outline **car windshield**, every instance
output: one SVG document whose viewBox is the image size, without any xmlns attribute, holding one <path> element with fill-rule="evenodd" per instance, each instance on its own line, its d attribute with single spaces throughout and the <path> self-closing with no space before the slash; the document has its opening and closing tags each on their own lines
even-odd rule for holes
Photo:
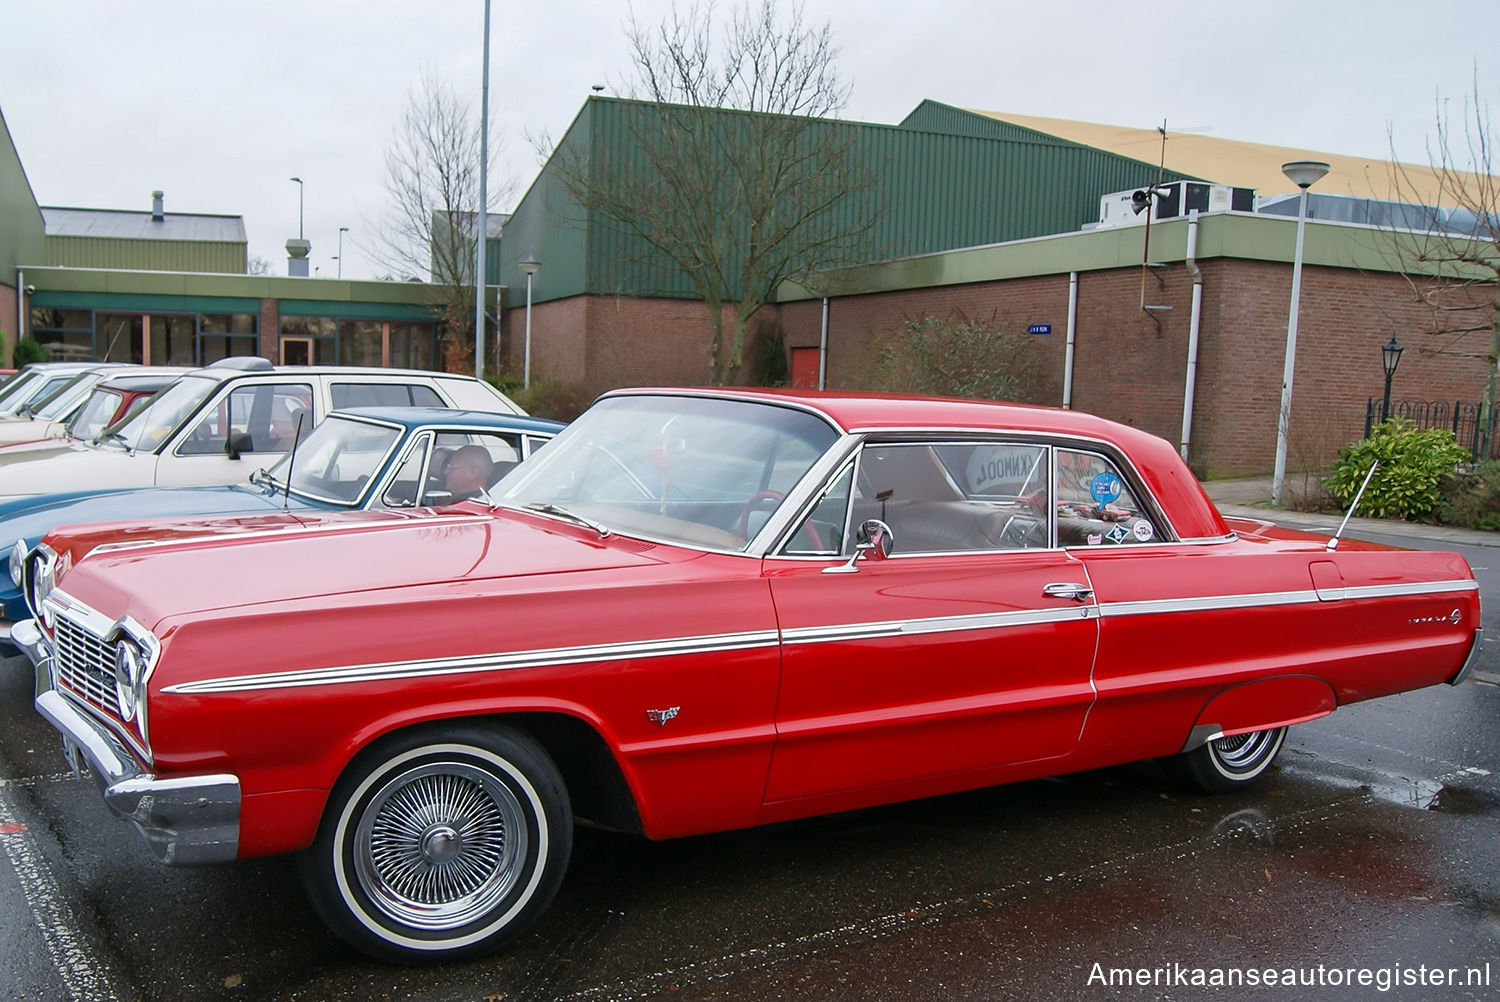
<svg viewBox="0 0 1500 1002">
<path fill-rule="evenodd" d="M 317 500 L 343 505 L 355 505 L 378 473 L 401 438 L 400 428 L 334 414 L 312 429 L 295 449 L 295 457 L 289 452 L 267 471 L 277 490 L 286 486 L 287 468 L 291 465 L 291 491 Z"/>
<path fill-rule="evenodd" d="M 63 416 L 99 382 L 101 377 L 96 374 L 85 372 L 76 376 L 45 401 L 32 406 L 32 410 L 36 417 L 47 420 L 52 420 Z"/>
<path fill-rule="evenodd" d="M 71 420 L 68 426 L 68 434 L 79 439 L 90 440 L 94 438 L 104 429 L 116 412 L 123 398 L 123 394 L 117 390 L 97 386 L 89 398 Z"/>
<path fill-rule="evenodd" d="M 63 374 L 53 373 L 44 375 L 33 381 L 18 394 L 6 400 L 0 412 L 6 415 L 16 415 L 29 406 L 34 406 L 48 399 L 73 377 L 73 373 Z"/>
<path fill-rule="evenodd" d="M 742 550 L 771 512 L 838 438 L 838 432 L 820 417 L 791 407 L 734 400 L 669 396 L 622 396 L 598 402 L 533 459 L 502 481 L 494 499 L 503 506 L 544 511 L 610 531 L 719 550 Z"/>
<path fill-rule="evenodd" d="M 159 393 L 148 406 L 133 417 L 112 429 L 109 439 L 133 451 L 143 450 L 150 451 L 159 448 L 220 384 L 219 380 L 188 375 L 181 378 Z"/>
<path fill-rule="evenodd" d="M 0 413 L 9 407 L 11 401 L 23 393 L 24 389 L 41 376 L 37 370 L 23 368 L 20 372 L 10 377 L 0 388 Z"/>
</svg>

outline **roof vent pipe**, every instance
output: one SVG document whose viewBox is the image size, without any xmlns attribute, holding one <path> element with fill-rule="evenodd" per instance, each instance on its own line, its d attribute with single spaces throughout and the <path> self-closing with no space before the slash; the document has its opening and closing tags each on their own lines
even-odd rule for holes
<svg viewBox="0 0 1500 1002">
<path fill-rule="evenodd" d="M 164 220 L 164 192 L 161 190 L 156 190 L 152 192 L 152 220 L 156 222 L 160 222 Z"/>
</svg>

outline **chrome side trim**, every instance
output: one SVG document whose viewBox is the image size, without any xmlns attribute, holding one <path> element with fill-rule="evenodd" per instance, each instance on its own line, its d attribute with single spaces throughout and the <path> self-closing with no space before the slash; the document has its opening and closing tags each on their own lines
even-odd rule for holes
<svg viewBox="0 0 1500 1002">
<path fill-rule="evenodd" d="M 796 628 L 783 631 L 781 637 L 786 644 L 791 645 L 848 641 L 934 633 L 995 629 L 1060 622 L 1071 622 L 1089 617 L 1094 606 L 1086 605 L 1051 609 L 932 618 L 928 619 Z"/>
<path fill-rule="evenodd" d="M 1193 597 L 1174 599 L 1100 603 L 1100 613 L 1103 617 L 1161 614 L 1195 611 L 1211 611 L 1315 603 L 1320 600 L 1316 589 L 1298 591 Z M 1351 587 L 1344 589 L 1345 599 L 1433 595 L 1473 592 L 1478 590 L 1478 583 L 1471 579 L 1428 582 L 1416 582 L 1387 585 Z"/>
<path fill-rule="evenodd" d="M 1192 597 L 1166 600 L 1102 603 L 1100 613 L 1104 617 L 1164 614 L 1193 611 L 1207 611 L 1279 606 L 1317 602 L 1316 590 L 1302 591 Z"/>
<path fill-rule="evenodd" d="M 300 670 L 260 675 L 244 675 L 176 684 L 164 688 L 161 692 L 175 694 L 203 694 L 260 690 L 464 674 L 599 662 L 777 647 L 779 638 L 776 630 L 732 634 L 515 652 L 485 654 L 456 658 L 379 663 Z"/>
<path fill-rule="evenodd" d="M 1456 686 L 1466 681 L 1477 664 L 1481 650 L 1484 632 L 1483 628 L 1476 628 L 1473 641 L 1468 655 L 1463 665 L 1459 671 L 1453 678 L 1448 680 L 1448 684 Z"/>
</svg>

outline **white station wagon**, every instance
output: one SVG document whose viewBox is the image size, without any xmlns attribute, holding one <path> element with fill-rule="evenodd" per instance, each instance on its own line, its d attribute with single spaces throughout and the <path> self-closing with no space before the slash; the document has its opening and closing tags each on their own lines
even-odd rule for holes
<svg viewBox="0 0 1500 1002">
<path fill-rule="evenodd" d="M 375 405 L 445 407 L 524 415 L 524 411 L 493 387 L 473 377 L 420 370 L 318 366 L 276 367 L 259 357 L 234 357 L 188 372 L 155 396 L 150 405 L 93 442 L 70 442 L 51 447 L 0 451 L 0 498 L 83 490 L 138 487 L 218 485 L 238 482 L 284 455 L 299 432 L 303 436 L 332 409 Z"/>
</svg>

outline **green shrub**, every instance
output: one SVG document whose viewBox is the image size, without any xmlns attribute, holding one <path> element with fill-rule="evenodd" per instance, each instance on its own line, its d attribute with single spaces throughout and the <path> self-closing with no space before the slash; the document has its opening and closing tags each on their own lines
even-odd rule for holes
<svg viewBox="0 0 1500 1002">
<path fill-rule="evenodd" d="M 1437 520 L 1443 524 L 1467 526 L 1486 531 L 1500 531 L 1500 461 L 1489 460 L 1476 465 L 1472 470 L 1458 472 L 1444 479 L 1442 486 L 1442 496 L 1435 512 Z"/>
<path fill-rule="evenodd" d="M 12 367 L 18 369 L 27 364 L 48 361 L 50 357 L 49 352 L 30 336 L 20 338 L 15 344 L 12 357 Z"/>
<path fill-rule="evenodd" d="M 1341 450 L 1332 475 L 1324 484 L 1345 508 L 1353 501 L 1374 461 L 1380 463 L 1361 501 L 1357 514 L 1368 517 L 1418 520 L 1430 517 L 1442 497 L 1441 485 L 1470 454 L 1456 443 L 1451 432 L 1444 429 L 1418 430 L 1412 421 L 1397 417 L 1375 427 L 1369 437 Z"/>
</svg>

